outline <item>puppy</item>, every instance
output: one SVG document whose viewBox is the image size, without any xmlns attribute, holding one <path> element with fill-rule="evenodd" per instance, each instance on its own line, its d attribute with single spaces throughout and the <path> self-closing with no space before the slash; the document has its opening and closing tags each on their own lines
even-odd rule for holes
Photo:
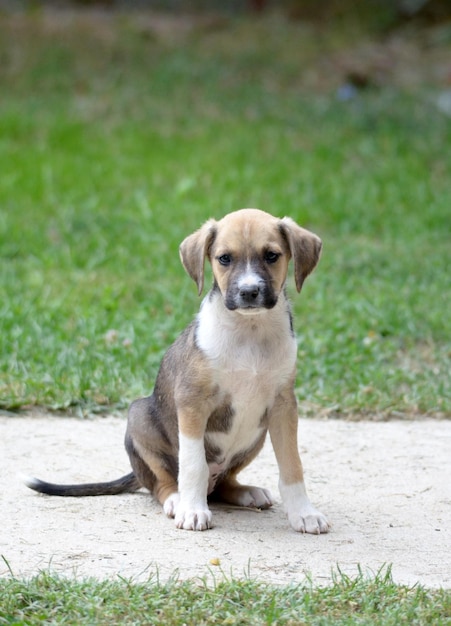
<svg viewBox="0 0 451 626">
<path fill-rule="evenodd" d="M 289 260 L 293 260 L 297 292 L 318 262 L 322 244 L 317 236 L 299 226 L 290 218 L 278 219 L 257 209 L 245 209 L 229 214 L 219 221 L 209 220 L 196 232 L 185 239 L 180 246 L 181 260 L 187 272 L 195 282 L 200 296 L 203 289 L 205 258 L 212 264 L 213 286 L 202 302 L 198 315 L 165 354 L 151 396 L 137 400 L 130 405 L 125 441 L 133 472 L 115 481 L 82 485 L 57 485 L 34 479 L 27 481 L 29 487 L 42 493 L 64 496 L 106 495 L 146 488 L 160 501 L 167 516 L 175 519 L 177 529 L 204 530 L 212 527 L 212 515 L 208 505 L 208 498 L 246 507 L 269 508 L 272 504 L 271 494 L 264 488 L 240 484 L 236 476 L 260 451 L 269 432 L 279 468 L 279 488 L 288 519 L 295 531 L 319 534 L 329 530 L 327 519 L 310 503 L 305 489 L 302 465 L 297 446 L 297 406 L 294 392 L 296 345 L 290 309 L 285 290 Z"/>
</svg>

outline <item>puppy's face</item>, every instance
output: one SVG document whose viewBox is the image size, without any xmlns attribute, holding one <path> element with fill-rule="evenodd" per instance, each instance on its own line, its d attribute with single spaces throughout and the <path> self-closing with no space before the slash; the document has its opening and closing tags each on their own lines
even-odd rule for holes
<svg viewBox="0 0 451 626">
<path fill-rule="evenodd" d="M 209 251 L 209 257 L 211 262 L 216 284 L 222 294 L 226 308 L 243 313 L 254 313 L 258 310 L 271 309 L 276 305 L 280 293 L 285 283 L 289 261 L 291 256 L 288 245 L 278 226 L 279 220 L 267 215 L 263 220 L 259 214 L 248 214 L 244 220 L 242 215 L 230 214 L 221 221 Z"/>
<path fill-rule="evenodd" d="M 185 239 L 180 246 L 180 254 L 183 265 L 198 286 L 199 295 L 202 291 L 204 279 L 204 261 L 207 256 L 211 263 L 215 280 L 214 287 L 220 290 L 226 307 L 230 310 L 245 314 L 268 310 L 275 306 L 285 283 L 289 260 L 293 258 L 296 287 L 299 292 L 304 280 L 318 262 L 321 250 L 321 240 L 314 234 L 302 228 L 289 218 L 278 219 L 267 213 L 256 209 L 245 209 L 228 214 L 221 221 L 209 220 L 197 231 Z"/>
</svg>

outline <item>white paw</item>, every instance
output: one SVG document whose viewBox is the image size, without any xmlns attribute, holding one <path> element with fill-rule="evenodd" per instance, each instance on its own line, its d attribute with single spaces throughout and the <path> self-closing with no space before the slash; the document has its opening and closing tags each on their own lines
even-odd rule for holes
<svg viewBox="0 0 451 626">
<path fill-rule="evenodd" d="M 314 534 L 327 533 L 329 530 L 329 524 L 324 515 L 313 506 L 307 496 L 304 483 L 300 482 L 294 483 L 287 485 L 281 480 L 279 484 L 280 490 L 289 521 L 294 530 L 298 532 Z"/>
<path fill-rule="evenodd" d="M 163 510 L 167 517 L 171 518 L 175 518 L 176 511 L 180 501 L 180 495 L 177 491 L 168 497 L 165 501 L 163 505 Z"/>
<path fill-rule="evenodd" d="M 266 509 L 272 506 L 273 502 L 271 493 L 266 489 L 250 486 L 240 490 L 239 494 L 237 498 L 236 504 L 240 506 L 252 508 Z"/>
<path fill-rule="evenodd" d="M 299 510 L 290 512 L 288 515 L 289 521 L 294 530 L 298 532 L 304 533 L 317 534 L 326 533 L 329 531 L 330 527 L 326 517 L 312 506 L 304 507 Z"/>
<path fill-rule="evenodd" d="M 209 529 L 212 525 L 212 515 L 208 507 L 199 506 L 195 507 L 189 507 L 181 503 L 179 503 L 176 510 L 175 517 L 175 524 L 177 528 L 187 530 L 196 530 L 200 531 Z"/>
</svg>

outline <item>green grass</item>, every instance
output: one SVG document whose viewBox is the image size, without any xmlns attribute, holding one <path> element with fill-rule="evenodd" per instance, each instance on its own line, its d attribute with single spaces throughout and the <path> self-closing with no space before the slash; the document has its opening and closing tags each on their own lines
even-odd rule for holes
<svg viewBox="0 0 451 626">
<path fill-rule="evenodd" d="M 202 580 L 181 582 L 176 578 L 164 584 L 152 579 L 146 583 L 134 583 L 126 580 L 106 581 L 65 579 L 42 573 L 28 581 L 13 578 L 0 580 L 1 601 L 0 606 L 0 624 L 20 625 L 57 624 L 95 625 L 108 624 L 149 624 L 171 626 L 186 624 L 200 626 L 209 624 L 258 625 L 297 625 L 322 626 L 330 624 L 337 626 L 350 624 L 396 626 L 403 624 L 411 626 L 431 624 L 439 626 L 451 623 L 451 592 L 443 590 L 430 590 L 417 586 L 411 588 L 393 584 L 389 568 L 370 578 L 362 575 L 352 578 L 341 574 L 336 576 L 333 584 L 327 587 L 315 587 L 306 584 L 280 587 L 249 580 L 230 580 L 209 586 Z"/>
<path fill-rule="evenodd" d="M 180 241 L 208 218 L 245 206 L 256 206 L 280 216 L 289 215 L 324 238 L 323 259 L 298 298 L 289 282 L 300 345 L 297 390 L 302 414 L 451 414 L 450 387 L 451 322 L 449 293 L 451 188 L 449 184 L 451 121 L 433 108 L 427 83 L 408 90 L 391 83 L 363 92 L 351 102 L 339 102 L 335 96 L 336 78 L 322 74 L 321 59 L 346 45 L 340 30 L 319 37 L 314 28 L 273 18 L 232 20 L 185 34 L 159 36 L 123 16 L 98 21 L 50 22 L 38 14 L 0 19 L 0 405 L 11 410 L 32 405 L 86 411 L 111 410 L 151 391 L 161 355 L 198 309 L 196 289 L 180 265 L 177 251 Z"/>
</svg>

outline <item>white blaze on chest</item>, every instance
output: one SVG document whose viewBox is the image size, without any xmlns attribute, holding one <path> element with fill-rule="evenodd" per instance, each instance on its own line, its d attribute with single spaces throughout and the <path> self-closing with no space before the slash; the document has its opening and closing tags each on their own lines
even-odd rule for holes
<svg viewBox="0 0 451 626">
<path fill-rule="evenodd" d="M 296 342 L 291 333 L 287 305 L 282 296 L 279 303 L 272 310 L 264 310 L 254 315 L 242 315 L 238 312 L 227 311 L 219 295 L 211 299 L 207 296 L 198 315 L 197 344 L 209 361 L 222 397 L 229 399 L 234 412 L 231 427 L 228 432 L 214 432 L 207 435 L 210 442 L 224 452 L 226 466 L 234 455 L 250 448 L 256 443 L 263 433 L 262 418 L 267 410 L 270 410 L 280 389 L 289 381 L 294 369 L 296 358 Z"/>
</svg>

